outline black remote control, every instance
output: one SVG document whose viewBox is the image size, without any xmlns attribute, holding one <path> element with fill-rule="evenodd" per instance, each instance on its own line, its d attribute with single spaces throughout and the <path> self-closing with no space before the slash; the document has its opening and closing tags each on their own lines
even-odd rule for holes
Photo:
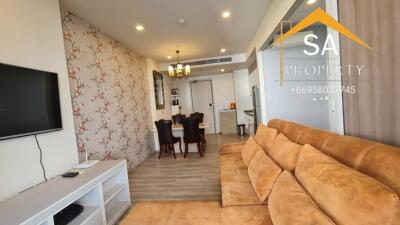
<svg viewBox="0 0 400 225">
<path fill-rule="evenodd" d="M 79 176 L 79 172 L 67 172 L 61 175 L 63 177 L 68 177 L 68 178 L 77 176 L 78 174 Z"/>
</svg>

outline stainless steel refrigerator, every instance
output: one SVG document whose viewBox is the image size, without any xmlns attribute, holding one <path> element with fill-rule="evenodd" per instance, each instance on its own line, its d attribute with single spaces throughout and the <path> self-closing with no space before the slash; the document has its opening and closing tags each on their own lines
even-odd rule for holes
<svg viewBox="0 0 400 225">
<path fill-rule="evenodd" d="M 255 85 L 255 86 L 252 87 L 252 92 L 253 106 L 254 128 L 254 132 L 255 134 L 258 127 L 258 126 L 261 122 L 262 118 L 261 117 L 261 111 L 260 96 L 260 92 L 259 87 Z"/>
</svg>

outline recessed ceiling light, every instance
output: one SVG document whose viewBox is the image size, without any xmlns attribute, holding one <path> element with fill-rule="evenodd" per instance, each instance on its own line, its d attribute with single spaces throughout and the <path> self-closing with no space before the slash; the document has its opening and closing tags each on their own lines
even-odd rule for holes
<svg viewBox="0 0 400 225">
<path fill-rule="evenodd" d="M 222 69 L 219 70 L 222 72 L 224 72 L 226 70 L 222 68 Z"/>
<path fill-rule="evenodd" d="M 223 47 L 220 51 L 221 53 L 225 53 L 226 51 L 225 47 L 224 49 Z"/>
<path fill-rule="evenodd" d="M 225 19 L 230 17 L 230 12 L 229 11 L 225 11 L 222 13 L 222 17 L 225 18 Z"/>
<path fill-rule="evenodd" d="M 167 55 L 167 59 L 171 59 L 173 57 L 169 55 L 168 57 Z"/>
<path fill-rule="evenodd" d="M 144 26 L 142 25 L 137 25 L 135 28 L 137 29 L 135 30 L 142 31 L 144 30 Z"/>
<path fill-rule="evenodd" d="M 185 20 L 183 19 L 179 19 L 178 22 L 180 24 L 185 24 Z"/>
<path fill-rule="evenodd" d="M 318 1 L 316 0 L 308 0 L 307 3 L 308 4 L 310 5 L 316 3 Z"/>
</svg>

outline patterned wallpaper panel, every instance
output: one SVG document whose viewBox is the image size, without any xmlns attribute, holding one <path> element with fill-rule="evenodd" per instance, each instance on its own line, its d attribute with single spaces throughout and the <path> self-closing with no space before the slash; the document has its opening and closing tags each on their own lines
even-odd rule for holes
<svg viewBox="0 0 400 225">
<path fill-rule="evenodd" d="M 86 23 L 74 14 L 68 12 L 63 15 L 63 23 L 64 37 L 68 66 L 78 148 L 80 160 L 84 160 L 86 149 L 89 153 L 89 159 L 127 159 L 130 168 L 135 167 L 152 152 L 150 145 L 151 141 L 151 116 L 149 102 L 149 92 L 146 74 L 146 59 L 137 55 L 129 49 L 107 36 L 98 29 Z"/>
</svg>

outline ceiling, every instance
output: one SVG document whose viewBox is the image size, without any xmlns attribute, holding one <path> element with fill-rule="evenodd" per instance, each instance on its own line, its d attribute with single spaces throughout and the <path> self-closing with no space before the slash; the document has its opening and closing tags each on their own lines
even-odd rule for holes
<svg viewBox="0 0 400 225">
<path fill-rule="evenodd" d="M 325 10 L 326 6 L 325 5 L 325 1 L 322 1 L 320 0 L 311 5 L 307 4 L 307 1 L 303 1 L 302 3 L 291 16 L 289 20 L 296 24 L 303 20 L 303 19 L 315 10 L 315 9 L 320 8 L 324 10 Z"/>
<path fill-rule="evenodd" d="M 181 49 L 181 60 L 189 60 L 241 53 L 247 49 L 248 45 L 272 0 L 83 0 L 60 0 L 61 8 L 65 10 L 69 10 L 85 20 L 101 29 L 110 36 L 123 43 L 141 55 L 151 58 L 159 63 L 172 62 L 176 61 L 175 49 Z M 226 10 L 230 11 L 230 19 L 222 19 L 222 12 Z M 134 28 L 139 24 L 144 25 L 144 30 L 139 32 Z M 220 53 L 221 48 L 228 49 L 224 54 Z M 185 19 L 185 24 L 178 23 L 179 19 Z M 169 54 L 173 59 L 166 59 Z"/>
</svg>

